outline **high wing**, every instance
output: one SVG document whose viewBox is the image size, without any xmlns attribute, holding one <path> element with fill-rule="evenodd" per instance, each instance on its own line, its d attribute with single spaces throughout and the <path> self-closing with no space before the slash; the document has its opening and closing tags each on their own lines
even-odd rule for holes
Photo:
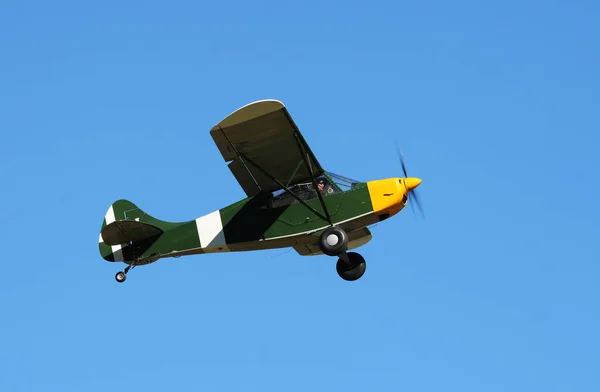
<svg viewBox="0 0 600 392">
<path fill-rule="evenodd" d="M 280 184 L 288 186 L 302 182 L 306 182 L 322 174 L 324 170 L 316 159 L 282 102 L 275 100 L 261 100 L 249 104 L 235 111 L 212 128 L 210 133 L 218 148 L 232 173 L 249 198 L 261 192 L 273 192 L 284 188 Z"/>
</svg>

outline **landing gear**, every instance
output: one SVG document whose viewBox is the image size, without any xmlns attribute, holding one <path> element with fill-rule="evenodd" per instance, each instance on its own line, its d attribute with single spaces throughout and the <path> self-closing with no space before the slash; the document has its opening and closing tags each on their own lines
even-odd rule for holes
<svg viewBox="0 0 600 392">
<path fill-rule="evenodd" d="M 366 263 L 364 259 L 360 254 L 353 252 L 348 252 L 341 256 L 338 260 L 336 265 L 336 269 L 339 276 L 343 279 L 347 281 L 354 281 L 362 277 L 366 270 Z"/>
<path fill-rule="evenodd" d="M 320 236 L 319 241 L 319 246 L 322 252 L 327 255 L 331 256 L 335 256 L 339 255 L 343 253 L 347 250 L 348 242 L 348 236 L 346 232 L 342 229 L 338 227 L 333 226 L 323 231 Z"/>
<path fill-rule="evenodd" d="M 346 232 L 341 228 L 333 226 L 322 232 L 318 243 L 321 250 L 326 255 L 339 257 L 336 266 L 337 274 L 343 279 L 347 281 L 353 281 L 358 279 L 363 276 L 366 270 L 366 263 L 364 259 L 360 254 L 353 252 L 346 252 L 349 240 Z"/>
<path fill-rule="evenodd" d="M 130 269 L 135 267 L 136 263 L 134 262 L 126 267 L 124 270 L 125 271 L 119 271 L 115 276 L 116 281 L 120 283 L 122 283 L 126 280 L 127 274 L 128 273 Z"/>
</svg>

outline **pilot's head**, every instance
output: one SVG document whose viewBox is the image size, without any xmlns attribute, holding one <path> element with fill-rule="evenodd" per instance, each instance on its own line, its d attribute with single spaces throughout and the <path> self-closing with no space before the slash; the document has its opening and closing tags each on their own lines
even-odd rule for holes
<svg viewBox="0 0 600 392">
<path fill-rule="evenodd" d="M 320 179 L 318 182 L 318 189 L 321 191 L 323 191 L 325 186 L 325 182 L 324 179 Z"/>
</svg>

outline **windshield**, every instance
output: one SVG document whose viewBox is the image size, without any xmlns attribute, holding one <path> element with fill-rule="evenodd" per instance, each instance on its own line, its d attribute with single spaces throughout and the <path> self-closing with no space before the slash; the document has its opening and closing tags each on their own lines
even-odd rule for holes
<svg viewBox="0 0 600 392">
<path fill-rule="evenodd" d="M 329 177 L 329 178 L 341 191 L 345 191 L 350 190 L 354 188 L 356 184 L 360 183 L 360 181 L 355 180 L 330 172 L 325 172 L 325 176 Z"/>
</svg>

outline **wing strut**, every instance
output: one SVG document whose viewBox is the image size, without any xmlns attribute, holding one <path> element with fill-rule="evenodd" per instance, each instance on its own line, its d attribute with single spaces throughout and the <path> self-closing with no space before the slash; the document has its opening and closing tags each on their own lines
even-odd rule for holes
<svg viewBox="0 0 600 392">
<path fill-rule="evenodd" d="M 320 191 L 319 190 L 317 185 L 315 176 L 309 161 L 308 156 L 298 136 L 298 132 L 293 132 L 296 139 L 298 146 L 302 153 L 303 163 L 304 161 L 305 166 L 309 172 L 311 176 L 311 180 L 325 214 L 327 222 L 333 227 L 333 224 L 327 208 L 324 201 Z"/>
<path fill-rule="evenodd" d="M 326 217 L 308 204 L 292 191 L 289 188 L 267 172 L 249 158 L 242 153 L 238 153 L 240 157 L 243 157 L 243 159 L 251 164 L 255 167 L 262 173 L 273 181 L 275 182 L 299 202 L 302 204 L 318 216 L 318 217 L 331 223 L 328 213 Z M 320 194 L 318 190 L 315 186 L 315 189 L 320 196 Z"/>
<path fill-rule="evenodd" d="M 306 162 L 304 149 L 301 147 L 303 159 L 311 174 L 314 188 L 318 195 L 327 216 L 325 216 L 309 205 L 286 186 L 245 155 L 237 150 L 229 138 L 221 127 L 219 127 L 222 133 L 256 184 L 260 192 L 263 191 L 256 180 L 246 162 L 248 162 L 266 176 L 276 183 L 298 201 L 314 213 L 321 219 L 328 221 L 332 225 L 331 219 L 325 206 L 324 202 L 316 184 L 313 171 L 310 168 Z M 297 172 L 300 165 L 296 169 Z"/>
</svg>

